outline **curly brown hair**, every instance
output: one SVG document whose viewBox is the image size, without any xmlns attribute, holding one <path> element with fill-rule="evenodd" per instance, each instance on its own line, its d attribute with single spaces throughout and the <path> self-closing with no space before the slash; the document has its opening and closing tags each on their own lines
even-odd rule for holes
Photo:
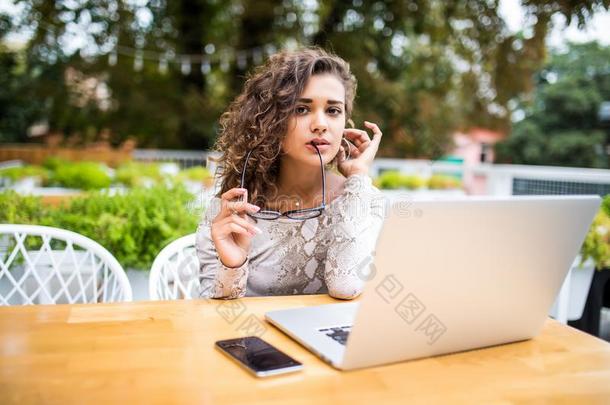
<svg viewBox="0 0 610 405">
<path fill-rule="evenodd" d="M 277 191 L 276 182 L 278 175 L 282 141 L 287 132 L 287 123 L 295 108 L 297 101 L 311 76 L 321 74 L 332 74 L 341 81 L 345 89 L 345 111 L 346 121 L 350 121 L 357 84 L 348 64 L 345 60 L 320 48 L 312 47 L 294 51 L 283 51 L 270 57 L 266 63 L 259 67 L 247 78 L 242 92 L 230 105 L 220 119 L 220 134 L 213 149 L 222 153 L 218 161 L 218 175 L 221 182 L 221 187 L 218 196 L 232 188 L 239 187 L 246 155 L 251 149 L 256 148 L 249 160 L 245 180 L 250 202 L 264 207 L 267 200 L 276 197 Z"/>
</svg>

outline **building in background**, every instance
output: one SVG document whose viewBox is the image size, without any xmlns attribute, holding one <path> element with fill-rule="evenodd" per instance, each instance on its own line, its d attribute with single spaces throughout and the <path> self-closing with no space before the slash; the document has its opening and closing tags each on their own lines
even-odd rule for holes
<svg viewBox="0 0 610 405">
<path fill-rule="evenodd" d="M 475 128 L 466 133 L 456 132 L 453 137 L 455 147 L 450 154 L 453 157 L 461 159 L 465 169 L 479 166 L 482 163 L 494 163 L 494 153 L 493 146 L 498 142 L 505 139 L 506 135 L 500 132 L 482 128 Z M 476 175 L 470 170 L 464 170 L 462 179 L 464 187 L 468 194 L 485 194 L 487 185 L 486 187 L 485 177 Z"/>
</svg>

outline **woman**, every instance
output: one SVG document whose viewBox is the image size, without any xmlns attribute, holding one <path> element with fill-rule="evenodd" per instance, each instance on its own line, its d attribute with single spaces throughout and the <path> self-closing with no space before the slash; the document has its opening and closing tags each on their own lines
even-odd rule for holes
<svg viewBox="0 0 610 405">
<path fill-rule="evenodd" d="M 221 131 L 215 148 L 223 153 L 219 164 L 221 187 L 217 199 L 207 210 L 198 228 L 196 246 L 200 264 L 201 296 L 230 299 L 246 296 L 327 293 L 335 298 L 352 299 L 361 293 L 377 237 L 383 221 L 383 197 L 372 185 L 368 172 L 378 148 L 382 134 L 376 124 L 364 122 L 373 135 L 371 139 L 365 130 L 345 129 L 352 112 L 356 83 L 345 60 L 316 48 L 275 54 L 246 81 L 244 89 L 221 118 Z"/>
</svg>

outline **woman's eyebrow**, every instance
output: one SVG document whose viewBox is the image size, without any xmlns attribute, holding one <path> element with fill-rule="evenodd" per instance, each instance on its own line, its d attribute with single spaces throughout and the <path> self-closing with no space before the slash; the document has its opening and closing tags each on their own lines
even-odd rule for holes
<svg viewBox="0 0 610 405">
<path fill-rule="evenodd" d="M 308 98 L 301 98 L 297 101 L 299 102 L 307 104 L 311 104 L 313 101 L 312 99 Z M 341 101 L 335 100 L 327 100 L 327 104 L 331 104 L 335 105 L 337 104 L 341 105 L 345 104 Z"/>
</svg>

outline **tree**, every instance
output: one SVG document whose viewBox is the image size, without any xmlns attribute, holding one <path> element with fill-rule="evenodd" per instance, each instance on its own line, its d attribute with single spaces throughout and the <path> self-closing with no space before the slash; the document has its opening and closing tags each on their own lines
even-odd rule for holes
<svg viewBox="0 0 610 405">
<path fill-rule="evenodd" d="M 320 2 L 320 31 L 312 37 L 315 44 L 332 47 L 354 63 L 361 86 L 360 106 L 356 110 L 357 121 L 370 114 L 384 124 L 387 136 L 381 146 L 380 154 L 400 157 L 411 156 L 435 158 L 444 153 L 450 145 L 449 137 L 457 129 L 465 131 L 472 127 L 485 127 L 503 132 L 510 131 L 511 102 L 527 94 L 533 87 L 533 77 L 544 61 L 546 54 L 544 42 L 550 26 L 551 16 L 560 12 L 569 20 L 576 19 L 582 26 L 597 8 L 608 8 L 608 1 L 582 2 L 553 2 L 524 1 L 531 23 L 520 32 L 511 35 L 498 14 L 498 1 L 421 2 L 417 1 L 364 1 L 342 2 L 329 0 Z"/>
<path fill-rule="evenodd" d="M 29 99 L 26 89 L 28 77 L 24 73 L 24 64 L 18 52 L 2 45 L 2 40 L 13 28 L 11 20 L 7 15 L 0 15 L 0 130 L 0 142 L 17 142 L 24 141 L 28 126 L 39 118 L 38 113 L 42 106 L 40 101 Z"/>
<path fill-rule="evenodd" d="M 608 161 L 606 153 L 610 133 L 603 126 L 598 117 L 601 102 L 610 100 L 610 47 L 604 47 L 596 42 L 581 44 L 570 44 L 566 52 L 557 52 L 551 55 L 551 59 L 538 76 L 538 82 L 532 102 L 524 104 L 526 115 L 523 120 L 515 124 L 513 134 L 504 142 L 496 146 L 498 161 L 524 164 L 553 165 L 608 168 Z"/>
<path fill-rule="evenodd" d="M 42 102 L 41 116 L 47 120 L 51 129 L 70 134 L 78 134 L 85 140 L 106 128 L 111 129 L 115 144 L 129 137 L 136 138 L 141 146 L 184 148 L 208 148 L 215 140 L 217 118 L 240 89 L 247 74 L 266 48 L 315 44 L 334 51 L 349 61 L 360 83 L 354 117 L 359 127 L 364 119 L 380 122 L 385 135 L 380 151 L 381 156 L 437 158 L 447 152 L 452 132 L 481 126 L 506 132 L 510 129 L 511 104 L 532 90 L 534 73 L 541 67 L 546 56 L 544 41 L 553 15 L 560 13 L 583 24 L 597 8 L 608 8 L 609 0 L 581 1 L 522 1 L 530 17 L 522 32 L 511 34 L 498 14 L 498 1 L 461 0 L 455 2 L 400 0 L 322 0 L 307 2 L 296 0 L 232 0 L 224 3 L 215 0 L 177 1 L 157 0 L 147 3 L 112 0 L 23 0 L 24 15 L 15 27 L 34 27 L 34 35 L 24 51 L 29 97 Z M 70 53 L 62 47 L 74 26 L 84 29 L 86 41 L 78 53 Z M 107 95 L 101 99 L 85 93 L 76 78 L 92 78 Z M 109 55 L 113 49 L 118 53 L 117 64 L 108 66 Z M 176 60 L 175 55 L 183 55 L 190 70 L 182 71 L 183 60 Z M 170 63 L 164 74 L 159 67 L 164 60 Z M 203 59 L 212 63 L 201 75 Z"/>
</svg>

